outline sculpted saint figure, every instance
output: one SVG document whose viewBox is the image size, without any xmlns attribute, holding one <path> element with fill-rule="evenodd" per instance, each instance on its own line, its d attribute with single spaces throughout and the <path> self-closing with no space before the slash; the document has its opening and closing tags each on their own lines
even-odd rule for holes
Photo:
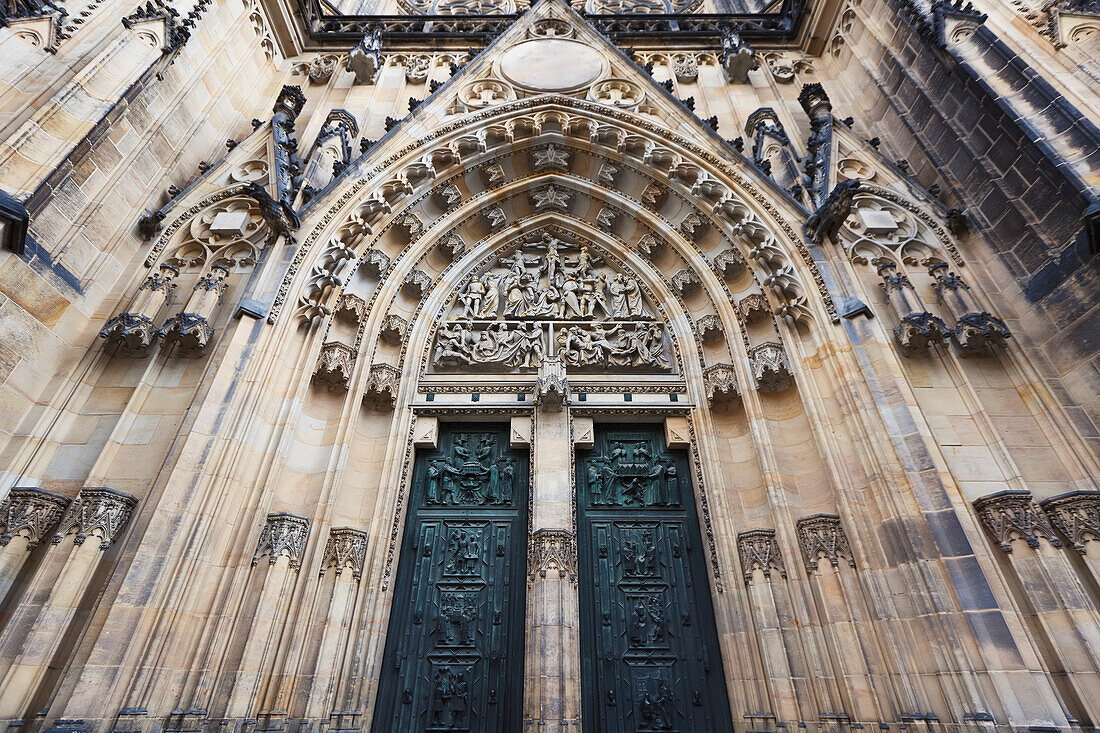
<svg viewBox="0 0 1100 733">
<path fill-rule="evenodd" d="M 501 275 L 491 273 L 485 276 L 484 285 L 484 294 L 482 297 L 479 318 L 497 319 L 500 300 L 500 287 Z"/>
</svg>

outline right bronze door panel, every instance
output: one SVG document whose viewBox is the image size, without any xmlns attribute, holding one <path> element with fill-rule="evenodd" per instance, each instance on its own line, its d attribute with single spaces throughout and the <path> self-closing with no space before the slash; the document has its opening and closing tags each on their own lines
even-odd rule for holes
<svg viewBox="0 0 1100 733">
<path fill-rule="evenodd" d="M 666 449 L 661 426 L 623 430 L 614 425 L 597 428 L 594 450 L 579 452 L 577 466 L 581 603 L 583 702 L 586 731 L 714 731 L 730 729 L 730 716 L 707 575 L 705 554 L 700 535 L 685 453 Z"/>
</svg>

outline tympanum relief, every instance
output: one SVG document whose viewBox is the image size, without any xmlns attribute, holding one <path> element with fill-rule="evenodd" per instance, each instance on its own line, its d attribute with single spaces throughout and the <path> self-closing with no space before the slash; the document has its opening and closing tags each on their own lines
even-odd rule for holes
<svg viewBox="0 0 1100 733">
<path fill-rule="evenodd" d="M 559 357 L 569 368 L 596 368 L 627 371 L 670 371 L 671 365 L 664 326 L 655 321 L 655 313 L 635 276 L 612 269 L 590 244 L 582 240 L 567 243 L 548 232 L 507 253 L 494 253 L 458 293 L 449 315 L 436 334 L 431 366 L 440 370 L 476 368 L 491 371 L 523 371 L 536 369 L 545 356 Z"/>
</svg>

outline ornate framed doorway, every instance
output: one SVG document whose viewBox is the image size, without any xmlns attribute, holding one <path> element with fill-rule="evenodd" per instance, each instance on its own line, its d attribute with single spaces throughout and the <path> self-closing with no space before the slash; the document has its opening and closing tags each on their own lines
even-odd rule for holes
<svg viewBox="0 0 1100 733">
<path fill-rule="evenodd" d="M 493 424 L 441 425 L 437 449 L 417 452 L 373 727 L 374 732 L 519 730 L 522 713 L 528 477 L 528 452 L 510 449 L 507 427 Z"/>
<path fill-rule="evenodd" d="M 659 426 L 597 425 L 593 450 L 577 452 L 577 486 L 583 714 L 587 731 L 674 731 L 730 730 L 730 716 L 704 555 L 686 453 L 667 449 Z"/>
</svg>

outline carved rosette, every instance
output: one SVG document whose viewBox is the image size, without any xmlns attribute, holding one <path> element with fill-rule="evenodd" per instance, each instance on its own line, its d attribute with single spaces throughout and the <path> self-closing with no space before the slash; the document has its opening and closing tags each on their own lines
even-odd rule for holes
<svg viewBox="0 0 1100 733">
<path fill-rule="evenodd" d="M 720 275 L 726 279 L 732 279 L 740 275 L 746 269 L 746 264 L 740 253 L 735 249 L 730 248 L 722 251 L 715 256 L 713 262 L 715 268 Z"/>
<path fill-rule="evenodd" d="M 327 569 L 334 569 L 337 577 L 346 569 L 351 569 L 356 580 L 360 579 L 364 564 L 367 542 L 367 536 L 366 532 L 349 528 L 333 528 L 330 532 L 323 555 L 320 573 L 322 577 Z"/>
<path fill-rule="evenodd" d="M 1039 538 L 1047 539 L 1053 547 L 1062 547 L 1061 541 L 1057 536 L 1047 517 L 1033 500 L 1030 492 L 1010 490 L 997 493 L 975 500 L 973 505 L 987 531 L 1005 553 L 1011 553 L 1013 540 L 1023 540 L 1033 549 L 1039 548 Z"/>
<path fill-rule="evenodd" d="M 400 379 L 400 372 L 397 367 L 383 363 L 371 365 L 363 401 L 376 409 L 392 409 L 396 403 Z"/>
<path fill-rule="evenodd" d="M 757 384 L 758 391 L 765 393 L 775 393 L 786 389 L 793 385 L 793 375 L 786 355 L 780 343 L 766 342 L 757 345 L 747 350 L 754 378 Z"/>
<path fill-rule="evenodd" d="M 328 342 L 322 345 L 313 379 L 319 383 L 326 385 L 331 392 L 340 389 L 347 389 L 356 358 L 354 350 L 348 345 L 338 342 Z"/>
<path fill-rule="evenodd" d="M 675 273 L 671 278 L 671 283 L 673 290 L 682 297 L 686 297 L 697 291 L 701 283 L 697 274 L 692 269 L 684 268 Z"/>
<path fill-rule="evenodd" d="M 391 261 L 390 257 L 385 253 L 380 250 L 371 248 L 367 250 L 362 259 L 361 268 L 368 276 L 375 278 L 379 278 L 383 277 L 390 267 Z"/>
<path fill-rule="evenodd" d="M 1073 549 L 1082 554 L 1086 554 L 1086 544 L 1091 540 L 1100 538 L 1100 491 L 1077 491 L 1044 500 L 1040 504 L 1053 526 L 1072 543 Z"/>
<path fill-rule="evenodd" d="M 797 523 L 798 540 L 803 554 L 807 572 L 812 575 L 817 569 L 819 559 L 827 558 L 833 567 L 839 567 L 840 560 L 845 559 L 851 568 L 856 566 L 847 535 L 837 515 L 818 514 L 799 519 Z"/>
<path fill-rule="evenodd" d="M 765 577 L 770 581 L 772 571 L 776 571 L 783 579 L 787 577 L 780 551 L 776 538 L 776 532 L 772 529 L 758 529 L 738 533 L 737 538 L 739 556 L 744 578 L 746 584 L 750 584 L 757 569 L 762 570 Z"/>
<path fill-rule="evenodd" d="M 107 549 L 116 538 L 121 528 L 125 525 L 137 503 L 137 499 L 131 495 L 104 487 L 90 488 L 86 487 L 82 489 L 67 511 L 51 541 L 52 544 L 58 544 L 68 535 L 75 534 L 74 545 L 82 545 L 88 537 L 97 537 L 100 541 L 99 549 Z"/>
<path fill-rule="evenodd" d="M 577 576 L 577 545 L 575 533 L 567 530 L 553 529 L 541 529 L 533 532 L 530 537 L 528 557 L 529 579 L 533 581 L 536 577 L 545 578 L 550 571 L 556 571 L 559 578 L 568 579 L 575 581 Z"/>
<path fill-rule="evenodd" d="M 740 400 L 741 395 L 736 373 L 733 366 L 729 364 L 716 364 L 705 369 L 703 374 L 707 400 L 711 408 L 719 408 L 727 406 Z"/>
<path fill-rule="evenodd" d="M 252 562 L 255 567 L 261 558 L 267 557 L 270 564 L 275 564 L 280 557 L 287 557 L 290 561 L 290 567 L 296 570 L 300 569 L 301 561 L 309 531 L 309 521 L 303 516 L 282 512 L 268 514 L 266 522 L 260 536 Z"/>
<path fill-rule="evenodd" d="M 405 336 L 409 325 L 405 319 L 394 314 L 388 314 L 383 320 L 380 329 L 380 335 L 382 339 L 391 344 L 398 345 L 403 342 Z"/>
<path fill-rule="evenodd" d="M 403 284 L 403 287 L 406 293 L 415 298 L 420 299 L 424 298 L 431 289 L 434 283 L 430 275 L 420 270 L 412 270 L 406 277 Z"/>
<path fill-rule="evenodd" d="M 27 538 L 27 551 L 35 548 L 60 520 L 70 501 L 65 497 L 42 489 L 17 487 L 12 489 L 0 506 L 0 522 L 2 526 L 0 533 L 0 546 L 7 546 L 14 537 L 21 535 Z"/>
</svg>

